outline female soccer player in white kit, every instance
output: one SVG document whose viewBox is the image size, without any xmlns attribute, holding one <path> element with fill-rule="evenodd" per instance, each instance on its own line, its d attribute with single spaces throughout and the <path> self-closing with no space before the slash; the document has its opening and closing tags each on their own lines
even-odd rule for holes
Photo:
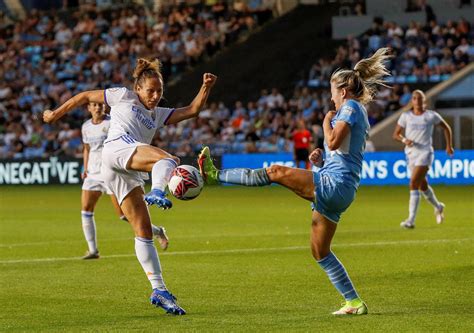
<svg viewBox="0 0 474 333">
<path fill-rule="evenodd" d="M 420 190 L 424 197 L 434 208 L 436 220 L 438 224 L 442 223 L 444 219 L 444 204 L 438 201 L 432 188 L 429 186 L 426 175 L 434 159 L 434 152 L 432 140 L 433 129 L 436 124 L 443 127 L 446 144 L 446 153 L 450 156 L 454 155 L 454 150 L 452 146 L 452 132 L 450 127 L 442 117 L 437 112 L 426 109 L 426 98 L 424 93 L 420 90 L 415 90 L 412 95 L 412 101 L 413 110 L 405 112 L 400 116 L 393 135 L 394 139 L 405 144 L 405 152 L 409 168 L 411 172 L 410 184 L 409 215 L 407 219 L 400 224 L 402 228 L 413 229 L 415 226 L 415 220 L 420 198 Z"/>
<path fill-rule="evenodd" d="M 152 286 L 153 291 L 150 298 L 152 304 L 161 307 L 171 314 L 182 315 L 186 312 L 177 304 L 176 299 L 167 289 L 163 281 L 159 258 L 153 242 L 150 215 L 145 203 L 154 204 L 164 209 L 171 208 L 172 204 L 166 197 L 164 192 L 171 175 L 180 160 L 161 149 L 150 145 L 157 129 L 163 126 L 176 123 L 197 116 L 205 104 L 217 77 L 209 73 L 203 74 L 203 83 L 198 93 L 190 105 L 176 109 L 162 108 L 157 106 L 163 94 L 163 82 L 158 60 L 150 61 L 139 58 L 133 74 L 135 80 L 133 91 L 124 87 L 82 92 L 67 101 L 54 111 L 46 110 L 43 115 L 44 121 L 49 123 L 59 119 L 69 111 L 90 102 L 105 103 L 111 107 L 111 120 L 109 132 L 102 153 L 102 175 L 106 185 L 116 196 L 122 210 L 132 226 L 136 235 L 135 242 L 136 255 Z M 146 172 L 152 172 L 152 191 L 144 196 L 143 188 L 144 182 L 143 177 Z"/>
<path fill-rule="evenodd" d="M 97 245 L 96 227 L 94 215 L 95 207 L 100 197 L 104 193 L 109 194 L 115 210 L 121 220 L 127 221 L 118 203 L 116 198 L 111 191 L 107 189 L 101 176 L 101 156 L 104 142 L 107 136 L 110 125 L 110 118 L 105 112 L 104 104 L 96 103 L 88 103 L 87 110 L 91 113 L 92 118 L 86 121 L 81 127 L 83 146 L 83 159 L 84 171 L 81 176 L 83 180 L 81 200 L 81 216 L 83 232 L 88 245 L 88 250 L 82 259 L 97 259 L 100 257 Z M 163 250 L 167 249 L 169 242 L 165 228 L 152 225 L 152 230 L 160 245 Z"/>
</svg>

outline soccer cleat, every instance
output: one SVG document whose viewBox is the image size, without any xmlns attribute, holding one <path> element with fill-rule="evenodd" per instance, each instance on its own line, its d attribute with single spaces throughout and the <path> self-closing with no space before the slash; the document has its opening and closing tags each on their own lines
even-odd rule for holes
<svg viewBox="0 0 474 333">
<path fill-rule="evenodd" d="M 172 207 L 172 202 L 168 199 L 166 198 L 166 194 L 165 192 L 158 189 L 152 189 L 149 193 L 145 195 L 144 199 L 147 204 L 150 205 L 156 204 L 156 205 L 164 210 L 169 209 Z"/>
<path fill-rule="evenodd" d="M 346 315 L 364 315 L 368 314 L 368 309 L 365 303 L 360 300 L 356 300 L 352 301 L 346 301 L 340 309 L 332 313 L 332 314 L 337 316 Z"/>
<path fill-rule="evenodd" d="M 84 260 L 95 259 L 99 259 L 100 257 L 99 253 L 98 251 L 94 252 L 86 251 L 85 257 L 84 255 L 82 258 Z"/>
<path fill-rule="evenodd" d="M 155 305 L 156 307 L 160 307 L 164 309 L 167 313 L 175 315 L 183 315 L 187 312 L 176 303 L 176 297 L 166 290 L 153 289 L 153 291 L 150 297 L 151 304 Z"/>
<path fill-rule="evenodd" d="M 167 250 L 169 243 L 169 239 L 166 233 L 166 232 L 165 228 L 160 226 L 160 227 L 157 228 L 157 232 L 154 235 L 159 243 L 162 250 Z"/>
<path fill-rule="evenodd" d="M 207 185 L 211 185 L 218 184 L 218 169 L 214 165 L 211 158 L 210 151 L 209 147 L 205 146 L 201 151 L 198 157 L 198 163 L 201 174 L 204 180 Z"/>
<path fill-rule="evenodd" d="M 437 224 L 439 224 L 443 223 L 444 219 L 444 211 L 445 205 L 444 203 L 440 203 L 439 208 L 435 208 L 434 212 L 435 214 Z"/>
<path fill-rule="evenodd" d="M 415 224 L 408 220 L 406 220 L 402 222 L 401 221 L 400 225 L 402 228 L 409 229 L 413 229 L 415 228 Z"/>
</svg>

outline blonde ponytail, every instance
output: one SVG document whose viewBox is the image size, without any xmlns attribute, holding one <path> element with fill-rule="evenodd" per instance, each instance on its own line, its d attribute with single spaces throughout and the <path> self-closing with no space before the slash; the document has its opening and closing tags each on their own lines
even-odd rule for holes
<svg viewBox="0 0 474 333">
<path fill-rule="evenodd" d="M 362 59 L 355 65 L 353 70 L 337 70 L 331 77 L 331 82 L 335 84 L 338 89 L 345 88 L 353 94 L 362 104 L 366 104 L 372 100 L 376 93 L 377 89 L 377 85 L 388 86 L 383 79 L 386 76 L 391 75 L 384 63 L 391 58 L 388 48 L 380 48 L 369 58 Z"/>
</svg>

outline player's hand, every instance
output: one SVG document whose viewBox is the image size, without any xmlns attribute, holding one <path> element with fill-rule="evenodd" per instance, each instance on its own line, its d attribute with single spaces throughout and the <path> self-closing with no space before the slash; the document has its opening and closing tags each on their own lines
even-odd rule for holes
<svg viewBox="0 0 474 333">
<path fill-rule="evenodd" d="M 318 167 L 321 167 L 323 163 L 323 150 L 319 148 L 317 148 L 313 150 L 309 156 L 309 159 L 312 164 Z"/>
<path fill-rule="evenodd" d="M 405 139 L 402 141 L 406 146 L 411 147 L 415 144 L 414 143 L 413 141 L 408 139 Z"/>
<path fill-rule="evenodd" d="M 212 88 L 214 85 L 217 79 L 217 76 L 213 74 L 209 73 L 205 73 L 203 76 L 203 85 L 209 88 Z"/>
<path fill-rule="evenodd" d="M 329 122 L 333 119 L 337 112 L 333 110 L 330 111 L 329 110 L 325 116 L 324 121 L 327 122 L 325 121 Z"/>
<path fill-rule="evenodd" d="M 52 123 L 56 120 L 55 117 L 55 112 L 50 110 L 45 110 L 43 113 L 43 121 L 47 123 Z"/>
<path fill-rule="evenodd" d="M 452 146 L 448 146 L 446 149 L 446 153 L 451 157 L 453 157 L 454 153 L 454 150 Z"/>
<path fill-rule="evenodd" d="M 81 178 L 83 181 L 86 177 L 87 179 L 87 172 L 83 172 L 82 174 L 81 172 Z"/>
</svg>

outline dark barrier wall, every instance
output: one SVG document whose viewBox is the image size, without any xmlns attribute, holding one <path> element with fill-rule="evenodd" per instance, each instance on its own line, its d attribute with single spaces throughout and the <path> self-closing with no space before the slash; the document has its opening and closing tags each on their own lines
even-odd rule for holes
<svg viewBox="0 0 474 333">
<path fill-rule="evenodd" d="M 70 158 L 52 157 L 48 159 L 8 160 L 0 160 L 0 185 L 19 185 L 42 184 L 78 184 L 82 182 L 81 177 L 81 173 L 83 169 L 82 159 Z M 183 157 L 180 164 L 186 164 L 196 166 L 196 157 Z M 221 164 L 221 159 L 217 158 L 215 162 L 219 167 Z"/>
</svg>

